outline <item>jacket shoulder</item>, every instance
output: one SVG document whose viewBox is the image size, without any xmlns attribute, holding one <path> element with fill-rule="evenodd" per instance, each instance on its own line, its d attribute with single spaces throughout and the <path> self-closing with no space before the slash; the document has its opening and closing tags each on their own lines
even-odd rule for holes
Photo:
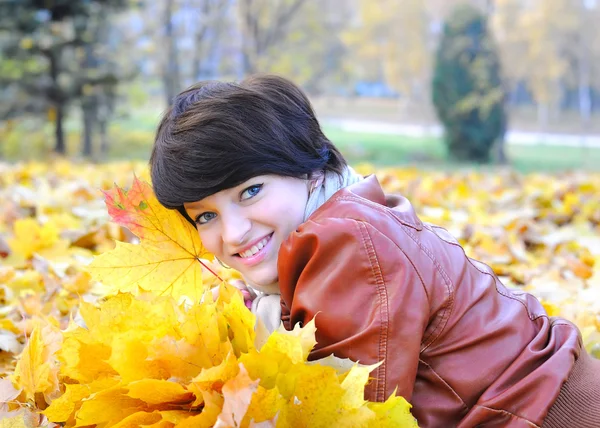
<svg viewBox="0 0 600 428">
<path fill-rule="evenodd" d="M 377 230 L 385 234 L 385 227 L 380 227 L 387 223 L 406 226 L 416 230 L 422 230 L 423 224 L 416 214 L 408 199 L 399 195 L 386 195 L 386 203 L 393 206 L 381 204 L 344 189 L 337 193 L 309 217 L 309 220 L 319 223 L 327 219 L 337 218 L 340 219 L 345 218 L 367 223 L 372 225 Z"/>
</svg>

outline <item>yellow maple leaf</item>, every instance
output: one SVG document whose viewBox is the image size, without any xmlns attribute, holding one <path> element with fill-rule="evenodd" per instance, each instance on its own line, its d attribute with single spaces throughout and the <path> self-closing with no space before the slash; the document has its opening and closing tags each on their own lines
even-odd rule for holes
<svg viewBox="0 0 600 428">
<path fill-rule="evenodd" d="M 72 415 L 76 409 L 76 403 L 86 398 L 90 395 L 92 390 L 89 385 L 71 384 L 67 384 L 65 387 L 65 392 L 58 398 L 52 401 L 49 407 L 43 411 L 43 414 L 47 416 L 49 420 L 56 422 L 66 422 Z"/>
<path fill-rule="evenodd" d="M 136 178 L 128 192 L 118 187 L 104 194 L 109 213 L 114 221 L 130 229 L 140 240 L 140 244 L 130 244 L 117 241 L 116 248 L 95 258 L 88 268 L 93 277 L 116 290 L 138 293 L 140 288 L 161 295 L 171 294 L 176 298 L 186 296 L 198 302 L 204 290 L 202 279 L 203 271 L 211 269 L 201 260 L 213 258 L 203 248 L 196 230 L 185 218 L 175 210 L 168 210 L 160 204 L 154 195 L 150 186 Z"/>
<path fill-rule="evenodd" d="M 52 222 L 48 222 L 41 226 L 34 218 L 23 218 L 15 221 L 14 226 L 14 237 L 8 240 L 9 245 L 12 251 L 17 254 L 26 259 L 30 259 L 35 254 L 39 254 L 45 257 L 51 256 L 62 255 L 66 252 L 69 244 L 67 240 L 60 239 L 59 232 L 59 228 Z"/>
<path fill-rule="evenodd" d="M 29 428 L 31 425 L 29 419 L 24 411 L 12 411 L 0 415 L 3 418 L 0 421 L 0 428 Z"/>
<path fill-rule="evenodd" d="M 36 394 L 39 393 L 43 394 L 47 402 L 57 394 L 59 386 L 58 381 L 58 373 L 59 369 L 55 354 L 60 347 L 62 340 L 62 336 L 56 327 L 49 324 L 43 327 L 38 326 L 34 329 L 24 350 L 23 351 L 15 369 L 12 379 L 13 383 L 17 389 L 22 389 L 27 400 L 31 402 L 35 402 Z"/>
<path fill-rule="evenodd" d="M 99 424 L 105 424 L 110 425 L 120 421 L 132 414 L 144 409 L 145 403 L 141 400 L 129 397 L 127 394 L 127 389 L 117 385 L 117 386 L 100 391 L 81 403 L 81 407 L 76 414 L 76 427 Z"/>
<path fill-rule="evenodd" d="M 165 380 L 151 379 L 143 379 L 138 381 L 132 382 L 127 385 L 128 392 L 128 396 L 142 400 L 149 404 L 161 404 L 188 403 L 194 400 L 194 394 L 184 388 L 181 384 Z"/>
<path fill-rule="evenodd" d="M 144 411 L 140 411 L 132 414 L 126 417 L 122 420 L 113 426 L 113 428 L 137 428 L 143 426 L 145 427 L 150 426 L 154 426 L 162 420 L 162 416 L 158 411 L 150 413 Z"/>
<path fill-rule="evenodd" d="M 240 426 L 250 404 L 252 397 L 258 386 L 258 382 L 251 379 L 243 365 L 241 365 L 237 376 L 225 383 L 223 390 L 224 401 L 221 413 L 216 421 L 215 428 L 231 428 Z"/>
<path fill-rule="evenodd" d="M 208 391 L 212 390 L 219 391 L 222 389 L 222 385 L 239 374 L 239 368 L 237 360 L 234 354 L 230 353 L 219 365 L 204 369 L 192 380 L 192 382 L 196 390 L 204 390 Z"/>
<path fill-rule="evenodd" d="M 410 413 L 411 405 L 402 397 L 396 396 L 393 394 L 385 403 L 367 403 L 368 408 L 376 414 L 375 419 L 370 421 L 369 426 L 374 428 L 385 427 L 395 427 L 418 428 L 417 422 L 413 415 Z"/>
<path fill-rule="evenodd" d="M 209 428 L 214 427 L 223 407 L 224 400 L 223 396 L 219 393 L 211 391 L 202 391 L 202 402 L 204 403 L 204 407 L 202 411 L 199 415 L 192 415 L 178 424 L 177 425 L 178 428 Z"/>
</svg>

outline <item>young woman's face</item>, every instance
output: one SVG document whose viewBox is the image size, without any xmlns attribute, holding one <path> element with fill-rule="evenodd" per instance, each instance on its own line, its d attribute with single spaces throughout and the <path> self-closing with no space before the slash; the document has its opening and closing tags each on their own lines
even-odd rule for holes
<svg viewBox="0 0 600 428">
<path fill-rule="evenodd" d="M 278 252 L 282 243 L 303 221 L 304 213 L 308 198 L 308 180 L 269 175 L 255 177 L 233 188 L 224 190 L 198 201 L 184 204 L 187 213 L 195 222 L 204 247 L 224 263 L 239 271 L 250 282 L 260 286 L 264 292 L 279 293 L 277 268 Z"/>
</svg>

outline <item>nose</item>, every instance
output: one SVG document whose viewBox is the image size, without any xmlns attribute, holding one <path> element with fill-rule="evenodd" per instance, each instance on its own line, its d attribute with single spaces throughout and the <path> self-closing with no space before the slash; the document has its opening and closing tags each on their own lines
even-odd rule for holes
<svg viewBox="0 0 600 428">
<path fill-rule="evenodd" d="M 249 218 L 243 215 L 243 213 L 238 209 L 234 209 L 221 214 L 221 221 L 222 227 L 221 234 L 223 243 L 228 246 L 237 247 L 243 244 L 251 228 L 251 222 Z"/>
</svg>

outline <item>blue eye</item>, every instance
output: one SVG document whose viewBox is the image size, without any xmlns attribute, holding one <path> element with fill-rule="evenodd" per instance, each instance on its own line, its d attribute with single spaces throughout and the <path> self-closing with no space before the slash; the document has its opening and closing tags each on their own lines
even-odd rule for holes
<svg viewBox="0 0 600 428">
<path fill-rule="evenodd" d="M 197 216 L 195 222 L 198 224 L 204 224 L 208 222 L 216 217 L 216 214 L 212 212 L 206 212 Z"/>
<path fill-rule="evenodd" d="M 263 185 L 264 184 L 256 184 L 258 185 L 254 185 L 247 188 L 242 192 L 241 197 L 242 200 L 249 199 L 257 195 L 260 191 Z"/>
</svg>

